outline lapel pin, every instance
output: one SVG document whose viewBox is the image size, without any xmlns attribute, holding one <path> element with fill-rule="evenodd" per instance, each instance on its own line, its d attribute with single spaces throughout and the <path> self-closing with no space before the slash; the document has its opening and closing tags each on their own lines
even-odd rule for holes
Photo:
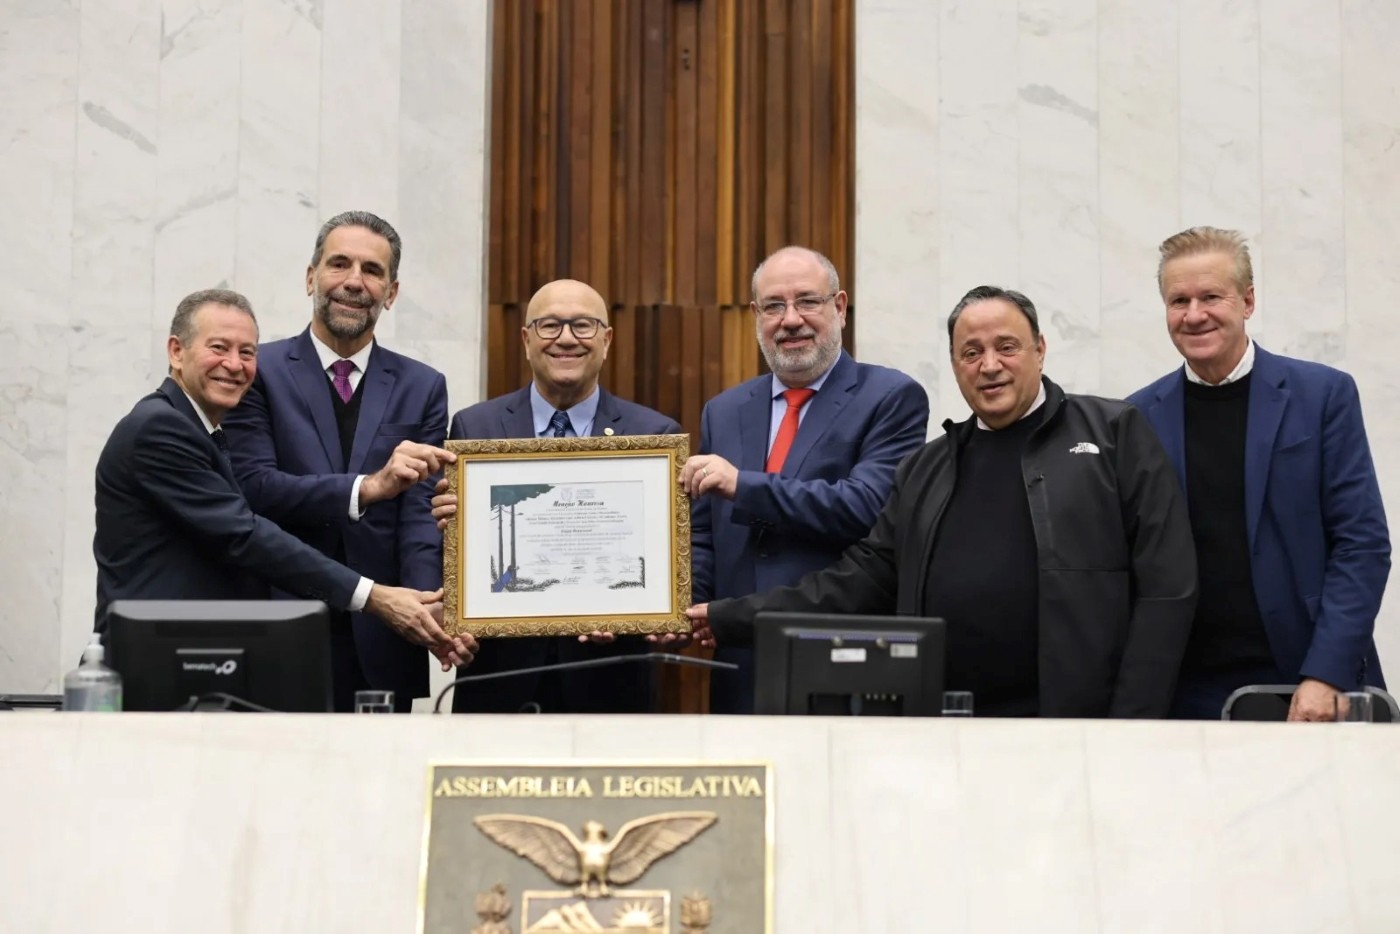
<svg viewBox="0 0 1400 934">
<path fill-rule="evenodd" d="M 614 434 L 614 430 L 611 428 L 604 428 L 604 436 L 611 436 Z"/>
</svg>

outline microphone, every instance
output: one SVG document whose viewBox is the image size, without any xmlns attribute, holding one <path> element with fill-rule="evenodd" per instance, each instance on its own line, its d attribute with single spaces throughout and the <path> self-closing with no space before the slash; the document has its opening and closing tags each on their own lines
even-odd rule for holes
<svg viewBox="0 0 1400 934">
<path fill-rule="evenodd" d="M 621 655 L 579 660 L 477 675 L 470 675 L 456 678 L 441 689 L 435 700 L 433 714 L 440 713 L 441 704 L 448 691 L 458 685 L 531 674 L 592 668 L 646 661 L 712 669 L 733 670 L 738 668 L 738 664 L 669 653 L 648 653 Z"/>
</svg>

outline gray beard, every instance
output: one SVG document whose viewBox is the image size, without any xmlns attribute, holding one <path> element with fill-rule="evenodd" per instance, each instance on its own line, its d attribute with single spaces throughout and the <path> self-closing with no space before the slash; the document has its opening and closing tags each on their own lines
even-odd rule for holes
<svg viewBox="0 0 1400 934">
<path fill-rule="evenodd" d="M 356 340 L 373 327 L 377 319 L 379 309 L 374 304 L 362 309 L 363 317 L 353 321 L 346 317 L 332 314 L 330 307 L 331 299 L 329 295 L 319 298 L 317 309 L 317 316 L 330 333 L 343 340 Z"/>
<path fill-rule="evenodd" d="M 769 368 L 781 380 L 786 381 L 785 377 L 815 378 L 828 369 L 840 353 L 839 332 L 835 344 L 831 345 L 825 342 L 817 343 L 809 350 L 794 353 L 784 353 L 778 346 L 775 339 L 771 344 L 760 339 L 760 349 Z"/>
</svg>

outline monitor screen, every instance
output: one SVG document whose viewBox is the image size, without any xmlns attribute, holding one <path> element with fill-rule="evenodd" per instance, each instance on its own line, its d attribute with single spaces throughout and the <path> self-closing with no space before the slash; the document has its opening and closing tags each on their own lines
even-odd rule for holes
<svg viewBox="0 0 1400 934">
<path fill-rule="evenodd" d="M 190 709 L 193 698 L 205 698 L 202 709 L 220 708 L 214 695 L 225 695 L 276 711 L 323 712 L 331 710 L 331 672 L 329 622 L 326 605 L 318 601 L 239 601 L 123 600 L 110 603 L 105 624 L 105 663 L 122 675 L 123 710 L 160 711 Z M 248 709 L 234 703 L 227 709 Z"/>
<path fill-rule="evenodd" d="M 944 677 L 945 621 L 933 618 L 760 612 L 755 619 L 755 709 L 758 714 L 916 716 L 940 716 Z"/>
</svg>

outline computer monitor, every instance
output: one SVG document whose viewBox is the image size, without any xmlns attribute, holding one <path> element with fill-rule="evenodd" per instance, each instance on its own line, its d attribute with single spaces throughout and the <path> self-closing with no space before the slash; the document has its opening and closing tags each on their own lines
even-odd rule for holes
<svg viewBox="0 0 1400 934">
<path fill-rule="evenodd" d="M 251 601 L 121 600 L 110 603 L 106 614 L 105 662 L 123 677 L 123 710 L 160 711 L 191 709 L 192 698 L 206 699 L 199 709 L 220 709 L 210 695 L 225 695 L 276 711 L 325 712 L 331 709 L 331 673 L 329 619 L 326 605 L 318 601 Z M 249 709 L 233 703 L 227 709 Z"/>
<path fill-rule="evenodd" d="M 941 716 L 944 676 L 945 622 L 935 618 L 760 612 L 755 619 L 755 710 L 760 714 L 914 716 Z"/>
</svg>

